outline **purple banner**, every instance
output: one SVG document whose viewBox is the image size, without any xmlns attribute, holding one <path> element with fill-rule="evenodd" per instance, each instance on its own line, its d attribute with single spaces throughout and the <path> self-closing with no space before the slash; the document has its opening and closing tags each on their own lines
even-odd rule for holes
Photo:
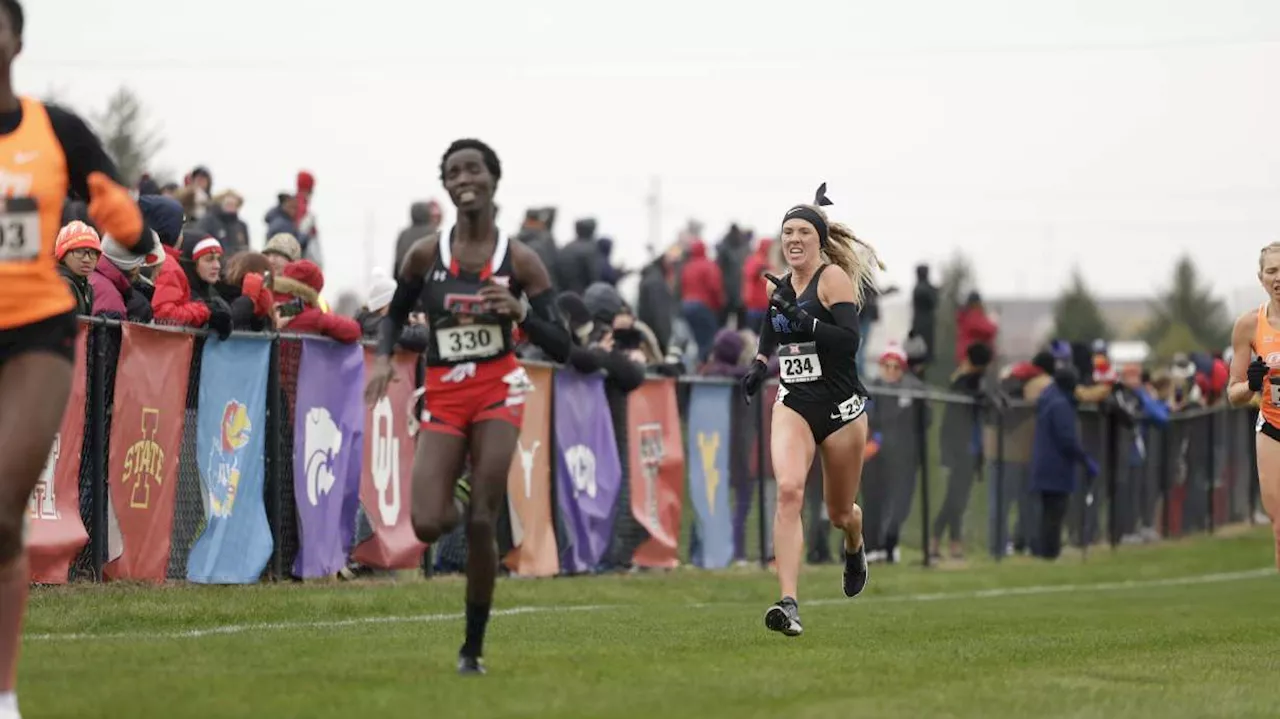
<svg viewBox="0 0 1280 719">
<path fill-rule="evenodd" d="M 562 519 L 570 538 L 569 545 L 561 550 L 561 566 L 566 573 L 590 572 L 599 564 L 608 548 L 612 534 L 616 501 L 620 491 L 622 476 L 613 424 L 603 386 L 603 378 L 600 374 L 584 375 L 572 370 L 558 370 L 555 374 L 554 398 L 555 440 L 558 457 L 556 468 L 558 503 Z"/>
<path fill-rule="evenodd" d="M 354 536 L 363 449 L 365 411 L 363 406 L 364 354 L 360 345 L 344 345 L 322 340 L 303 340 L 297 385 L 294 430 L 294 487 L 298 518 L 299 548 L 293 567 L 294 575 L 303 578 L 331 577 L 344 567 Z"/>
</svg>

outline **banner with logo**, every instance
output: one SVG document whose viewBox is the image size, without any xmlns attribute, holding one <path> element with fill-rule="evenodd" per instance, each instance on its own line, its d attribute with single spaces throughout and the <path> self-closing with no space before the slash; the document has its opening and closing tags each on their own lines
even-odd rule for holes
<svg viewBox="0 0 1280 719">
<path fill-rule="evenodd" d="M 264 504 L 265 470 L 266 399 L 270 349 L 270 340 L 237 338 L 226 341 L 208 339 L 203 347 L 198 395 L 196 457 L 202 487 L 206 524 L 188 556 L 187 579 L 196 583 L 233 584 L 257 583 L 270 558 L 273 542 Z"/>
<path fill-rule="evenodd" d="M 68 582 L 71 563 L 88 542 L 88 535 L 80 514 L 79 479 L 85 430 L 87 383 L 87 342 L 88 328 L 81 324 L 76 338 L 74 366 L 67 408 L 43 470 L 29 500 L 27 543 L 31 582 L 61 584 Z"/>
<path fill-rule="evenodd" d="M 634 517 L 649 534 L 649 538 L 638 547 L 633 558 L 635 566 L 655 568 L 673 568 L 679 564 L 677 555 L 685 470 L 682 438 L 674 378 L 647 379 L 643 385 L 628 396 L 628 429 L 629 435 L 631 510 Z"/>
<path fill-rule="evenodd" d="M 415 440 L 409 429 L 419 421 L 414 409 L 416 354 L 397 352 L 391 359 L 394 381 L 388 385 L 387 394 L 371 408 L 366 408 L 362 468 L 359 487 L 359 499 L 374 533 L 354 549 L 351 559 L 366 566 L 382 569 L 417 569 L 427 545 L 418 541 L 411 523 L 412 476 Z M 376 359 L 375 351 L 368 349 L 365 353 L 365 368 L 371 370 Z"/>
<path fill-rule="evenodd" d="M 695 565 L 705 568 L 722 568 L 729 565 L 733 557 L 733 527 L 729 496 L 729 449 L 733 395 L 738 387 L 730 385 L 694 383 L 690 389 L 687 434 L 689 465 L 688 491 L 694 508 L 699 541 L 697 550 L 690 559 Z"/>
<path fill-rule="evenodd" d="M 504 563 L 514 574 L 522 576 L 553 576 L 559 573 L 559 562 L 551 502 L 550 424 L 552 397 L 552 368 L 529 365 L 526 369 L 534 390 L 526 395 L 523 424 L 508 478 L 508 505 L 514 548 L 504 559 Z"/>
<path fill-rule="evenodd" d="M 294 416 L 294 486 L 298 517 L 299 548 L 293 567 L 294 575 L 303 578 L 331 577 L 345 567 L 354 537 L 364 445 L 364 354 L 360 345 L 346 345 L 319 339 L 304 339 L 302 343 Z"/>
<path fill-rule="evenodd" d="M 568 573 L 589 572 L 600 563 L 611 542 L 616 500 L 621 488 L 621 470 L 613 424 L 603 386 L 603 375 L 584 375 L 573 370 L 563 369 L 554 372 L 554 409 L 558 505 L 569 537 L 569 546 L 561 548 L 561 564 Z"/>
<path fill-rule="evenodd" d="M 121 539 L 122 554 L 103 569 L 107 578 L 164 581 L 168 567 L 187 391 L 193 350 L 193 337 L 189 334 L 156 329 L 142 325 L 123 324 L 116 377 L 107 469 L 110 502 Z"/>
</svg>

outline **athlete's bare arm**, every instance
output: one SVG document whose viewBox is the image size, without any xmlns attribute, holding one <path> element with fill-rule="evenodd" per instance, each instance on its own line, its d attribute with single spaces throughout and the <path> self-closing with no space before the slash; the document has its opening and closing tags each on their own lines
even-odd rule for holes
<svg viewBox="0 0 1280 719">
<path fill-rule="evenodd" d="M 423 278 L 429 270 L 436 257 L 439 241 L 439 234 L 435 233 L 418 240 L 410 248 L 403 259 L 396 278 L 402 282 L 410 278 Z"/>
<path fill-rule="evenodd" d="M 819 278 L 818 296 L 823 305 L 830 308 L 840 303 L 856 303 L 856 296 L 853 283 L 849 276 L 844 271 L 824 271 Z"/>
<path fill-rule="evenodd" d="M 521 241 L 513 238 L 510 242 L 510 248 L 513 270 L 517 281 L 524 290 L 526 295 L 531 298 L 551 289 L 551 283 L 549 273 L 537 254 Z"/>
<path fill-rule="evenodd" d="M 1228 395 L 1229 403 L 1234 406 L 1248 405 L 1256 394 L 1248 388 L 1247 372 L 1252 359 L 1252 341 L 1256 331 L 1258 312 L 1250 311 L 1239 317 L 1235 323 L 1232 334 L 1232 347 L 1233 353 L 1228 382 Z"/>
</svg>

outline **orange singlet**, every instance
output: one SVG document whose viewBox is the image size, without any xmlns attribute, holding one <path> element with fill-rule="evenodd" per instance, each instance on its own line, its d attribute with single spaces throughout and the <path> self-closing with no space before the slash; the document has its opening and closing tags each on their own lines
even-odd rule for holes
<svg viewBox="0 0 1280 719">
<path fill-rule="evenodd" d="M 54 245 L 69 184 L 66 156 L 53 128 L 48 112 L 40 102 L 21 97 L 22 121 L 16 130 L 0 137 L 0 297 L 0 330 L 16 328 L 71 311 L 76 305 L 67 285 L 56 272 Z"/>
<path fill-rule="evenodd" d="M 1271 326 L 1267 316 L 1268 304 L 1264 303 L 1258 311 L 1255 332 L 1251 343 L 1253 350 L 1269 367 L 1268 377 L 1263 386 L 1260 399 L 1258 425 L 1260 430 L 1264 421 L 1276 429 L 1280 429 L 1280 332 Z"/>
</svg>

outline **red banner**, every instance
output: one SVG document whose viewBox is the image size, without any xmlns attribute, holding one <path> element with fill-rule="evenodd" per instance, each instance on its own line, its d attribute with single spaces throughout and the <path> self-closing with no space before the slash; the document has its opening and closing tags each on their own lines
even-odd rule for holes
<svg viewBox="0 0 1280 719">
<path fill-rule="evenodd" d="M 636 551 L 633 560 L 636 566 L 655 568 L 674 568 L 679 564 L 677 554 L 685 474 L 682 434 L 675 390 L 675 379 L 647 379 L 644 384 L 628 396 L 628 420 L 631 508 L 633 516 L 651 535 Z"/>
<path fill-rule="evenodd" d="M 417 569 L 427 546 L 417 539 L 411 520 L 412 473 L 415 450 L 414 436 L 410 434 L 410 425 L 417 422 L 414 404 L 416 355 L 398 351 L 392 358 L 393 378 L 385 396 L 371 408 L 366 409 L 366 430 L 364 434 L 364 454 L 359 493 L 360 502 L 373 530 L 373 535 L 358 545 L 352 553 L 353 560 L 366 566 L 381 569 Z M 376 356 L 372 350 L 365 350 L 366 373 L 371 372 Z"/>
<path fill-rule="evenodd" d="M 192 335 L 124 323 L 116 373 L 107 472 L 111 510 L 120 545 L 112 548 L 103 574 L 109 579 L 163 581 L 167 574 L 176 501 L 179 461 L 185 422 L 186 402 L 193 351 Z"/>
<path fill-rule="evenodd" d="M 27 540 L 31 582 L 61 584 L 68 582 L 70 565 L 89 539 L 80 514 L 79 499 L 79 478 L 84 437 L 87 382 L 87 326 L 81 325 L 76 339 L 75 360 L 68 404 L 44 469 L 30 498 L 28 508 L 29 528 Z"/>
<path fill-rule="evenodd" d="M 553 450 L 550 436 L 553 372 L 552 368 L 528 366 L 526 370 L 535 390 L 526 396 L 523 425 L 508 477 L 508 504 L 514 548 L 504 559 L 504 564 L 514 573 L 521 576 L 553 576 L 559 573 L 559 560 L 551 507 L 551 470 L 550 457 Z"/>
</svg>

